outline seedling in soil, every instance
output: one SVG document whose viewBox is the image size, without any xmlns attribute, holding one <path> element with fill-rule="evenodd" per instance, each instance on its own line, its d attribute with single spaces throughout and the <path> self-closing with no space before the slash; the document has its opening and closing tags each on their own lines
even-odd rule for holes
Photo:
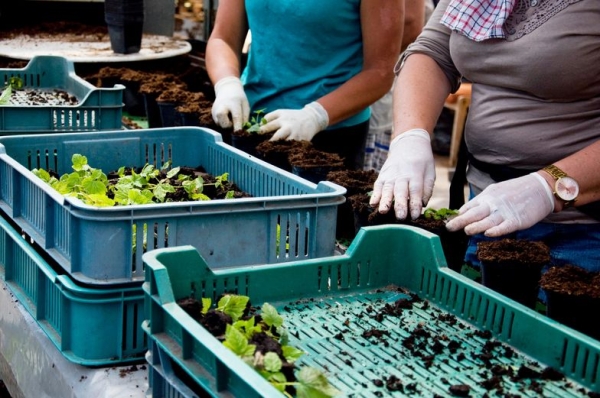
<svg viewBox="0 0 600 398">
<path fill-rule="evenodd" d="M 228 180 L 228 173 L 217 176 L 215 183 L 208 183 L 200 176 L 193 177 L 181 173 L 181 167 L 171 168 L 171 163 L 167 162 L 159 169 L 148 163 L 138 172 L 130 168 L 120 167 L 117 172 L 118 177 L 116 181 L 110 180 L 102 170 L 91 167 L 88 163 L 87 157 L 80 154 L 73 154 L 72 163 L 73 172 L 64 174 L 58 178 L 45 169 L 33 169 L 33 173 L 63 195 L 77 198 L 86 204 L 101 207 L 106 207 L 118 205 L 134 205 L 170 202 L 168 194 L 174 194 L 178 189 L 182 189 L 186 192 L 187 200 L 197 201 L 212 199 L 203 192 L 205 187 L 212 185 L 216 188 L 223 188 Z M 227 191 L 225 198 L 229 199 L 234 197 L 234 191 Z"/>
<path fill-rule="evenodd" d="M 254 112 L 250 120 L 243 125 L 243 129 L 249 133 L 260 134 L 260 130 L 261 126 L 266 124 L 268 122 L 264 118 L 264 116 L 266 109 L 262 109 Z"/>
<path fill-rule="evenodd" d="M 427 219 L 442 220 L 449 220 L 455 216 L 458 215 L 458 211 L 446 208 L 435 209 L 431 208 L 428 208 L 424 210 L 423 216 Z"/>
<path fill-rule="evenodd" d="M 249 304 L 249 296 L 227 294 L 220 298 L 215 308 L 212 308 L 212 300 L 203 297 L 199 303 L 193 298 L 178 301 L 182 308 L 201 323 L 211 334 L 223 342 L 225 346 L 260 374 L 287 397 L 294 395 L 299 398 L 318 397 L 329 397 L 341 394 L 329 382 L 324 374 L 320 370 L 305 366 L 298 368 L 294 363 L 305 353 L 297 348 L 288 344 L 288 333 L 283 318 L 271 304 L 264 303 L 259 314 L 249 314 L 254 310 Z M 202 311 L 195 313 L 200 303 Z"/>
<path fill-rule="evenodd" d="M 8 83 L 5 88 L 0 95 L 0 105 L 7 105 L 10 103 L 10 99 L 13 90 L 18 90 L 23 88 L 23 82 L 21 78 L 14 76 L 9 79 Z"/>
</svg>

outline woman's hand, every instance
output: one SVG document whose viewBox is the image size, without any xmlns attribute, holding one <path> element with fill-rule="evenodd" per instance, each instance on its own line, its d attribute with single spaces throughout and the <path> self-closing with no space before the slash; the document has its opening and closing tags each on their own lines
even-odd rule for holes
<svg viewBox="0 0 600 398">
<path fill-rule="evenodd" d="M 525 176 L 490 185 L 474 198 L 459 209 L 459 215 L 446 224 L 448 231 L 456 231 L 464 228 L 466 234 L 471 235 L 482 233 L 489 237 L 498 237 L 519 230 L 528 228 L 540 221 L 554 210 L 554 198 L 551 188 L 544 178 L 538 173 L 532 173 Z"/>
<path fill-rule="evenodd" d="M 411 129 L 397 136 L 391 143 L 388 158 L 384 164 L 374 185 L 373 194 L 370 201 L 371 206 L 379 206 L 379 212 L 383 214 L 387 213 L 391 207 L 393 200 L 396 219 L 406 219 L 409 207 L 411 219 L 419 218 L 423 206 L 427 204 L 431 197 L 436 176 L 435 171 L 435 164 L 432 151 L 429 133 L 422 129 Z"/>
<path fill-rule="evenodd" d="M 261 133 L 275 132 L 271 140 L 273 141 L 282 139 L 311 141 L 314 136 L 319 132 L 327 128 L 329 121 L 328 115 L 324 108 L 317 102 L 312 102 L 300 110 L 282 109 L 271 112 L 265 115 L 264 119 L 267 123 L 261 126 Z"/>
</svg>

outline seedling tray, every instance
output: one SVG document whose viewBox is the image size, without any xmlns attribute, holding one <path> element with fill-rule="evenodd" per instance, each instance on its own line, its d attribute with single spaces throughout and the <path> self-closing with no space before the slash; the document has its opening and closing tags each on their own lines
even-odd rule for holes
<svg viewBox="0 0 600 398">
<path fill-rule="evenodd" d="M 33 318 L 60 352 L 71 362 L 87 366 L 104 366 L 144 361 L 144 356 L 147 351 L 147 337 L 141 328 L 141 321 L 144 317 L 144 298 L 141 284 L 122 288 L 97 289 L 78 286 L 71 278 L 54 270 L 30 242 L 28 237 L 21 232 L 7 220 L 0 217 L 0 275 L 19 302 Z"/>
<path fill-rule="evenodd" d="M 326 371 L 329 381 L 347 397 L 414 396 L 452 396 L 451 390 L 467 385 L 469 396 L 517 394 L 521 396 L 584 397 L 589 390 L 598 391 L 600 343 L 531 310 L 447 268 L 438 237 L 421 229 L 399 225 L 362 228 L 345 255 L 277 265 L 211 271 L 196 250 L 189 246 L 157 250 L 143 255 L 147 268 L 144 289 L 147 319 L 142 324 L 149 337 L 150 363 L 159 383 L 149 385 L 154 397 L 166 396 L 168 380 L 186 381 L 186 386 L 197 394 L 202 390 L 215 397 L 283 397 L 256 372 L 238 358 L 180 308 L 176 301 L 192 294 L 197 298 L 208 297 L 215 301 L 220 294 L 230 292 L 249 296 L 253 306 L 260 307 L 265 301 L 275 306 L 290 329 L 290 344 L 306 351 L 299 363 Z M 378 316 L 385 305 L 393 306 L 400 299 L 415 299 L 411 308 L 403 309 L 399 316 Z M 395 392 L 386 387 L 393 375 L 400 381 Z M 567 377 L 561 380 L 550 380 L 557 372 Z M 177 397 L 189 397 L 179 387 Z"/>
<path fill-rule="evenodd" d="M 62 267 L 78 282 L 95 285 L 105 285 L 144 281 L 143 252 L 158 248 L 186 245 L 195 246 L 213 268 L 254 264 L 277 263 L 332 255 L 334 251 L 337 206 L 345 201 L 345 189 L 330 182 L 321 182 L 317 185 L 286 172 L 223 143 L 219 133 L 196 126 L 139 130 L 0 137 L 0 207 Z M 229 180 L 253 197 L 249 198 L 107 207 L 100 208 L 87 205 L 76 199 L 64 197 L 29 171 L 35 168 L 52 169 L 61 175 L 72 170 L 72 155 L 77 153 L 87 156 L 90 165 L 106 172 L 117 170 L 120 166 L 143 167 L 147 162 L 160 167 L 170 159 L 173 166 L 203 166 L 210 175 L 229 173 Z"/>
<path fill-rule="evenodd" d="M 57 56 L 34 56 L 25 68 L 17 69 L 4 68 L 0 69 L 0 83 L 2 90 L 12 77 L 20 77 L 23 82 L 23 89 L 27 89 L 51 91 L 55 89 L 64 90 L 78 99 L 78 104 L 73 106 L 51 105 L 0 105 L 0 134 L 7 135 L 50 132 L 89 131 L 101 131 L 121 128 L 122 122 L 123 94 L 125 87 L 119 84 L 111 88 L 97 88 L 75 74 L 73 62 L 63 57 Z"/>
</svg>

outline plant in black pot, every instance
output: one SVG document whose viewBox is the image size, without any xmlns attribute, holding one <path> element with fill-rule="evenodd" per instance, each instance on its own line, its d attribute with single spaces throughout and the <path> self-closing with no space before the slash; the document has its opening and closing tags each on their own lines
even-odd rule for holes
<svg viewBox="0 0 600 398">
<path fill-rule="evenodd" d="M 598 314 L 600 310 L 600 273 L 588 271 L 576 265 L 553 266 L 541 277 L 540 286 L 546 294 L 546 308 L 548 317 L 584 333 L 600 341 L 600 328 L 598 328 Z"/>
<path fill-rule="evenodd" d="M 483 285 L 492 289 L 530 308 L 534 308 L 537 300 L 542 269 L 550 263 L 550 249 L 546 244 L 540 241 L 533 241 L 506 238 L 498 240 L 478 242 L 476 254 L 482 265 L 481 269 Z"/>
<path fill-rule="evenodd" d="M 144 19 L 144 0 L 105 0 L 104 10 L 105 14 L 105 21 L 107 25 L 112 49 L 115 53 L 126 54 L 138 53 L 141 47 Z"/>
<path fill-rule="evenodd" d="M 244 124 L 241 129 L 233 131 L 231 134 L 231 145 L 236 148 L 241 150 L 253 156 L 258 157 L 258 154 L 256 148 L 259 144 L 271 138 L 274 134 L 270 133 L 261 133 L 260 128 L 262 125 L 266 124 L 266 120 L 264 119 L 265 109 L 254 111 L 249 121 Z"/>
</svg>

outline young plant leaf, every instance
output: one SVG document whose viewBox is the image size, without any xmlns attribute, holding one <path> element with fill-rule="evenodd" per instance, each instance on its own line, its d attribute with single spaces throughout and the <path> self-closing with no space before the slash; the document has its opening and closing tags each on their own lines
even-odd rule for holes
<svg viewBox="0 0 600 398">
<path fill-rule="evenodd" d="M 268 303 L 264 303 L 261 309 L 261 313 L 263 320 L 268 326 L 273 327 L 278 327 L 282 326 L 283 322 L 283 318 L 279 315 L 275 307 Z"/>
<path fill-rule="evenodd" d="M 230 316 L 234 322 L 238 320 L 243 314 L 250 298 L 246 296 L 236 295 L 224 295 L 219 301 L 217 306 L 217 310 L 221 311 Z"/>
<path fill-rule="evenodd" d="M 209 298 L 203 298 L 201 299 L 202 307 L 202 314 L 206 314 L 210 309 L 212 305 L 212 300 Z"/>
<path fill-rule="evenodd" d="M 341 392 L 332 386 L 322 372 L 316 369 L 308 367 L 304 367 L 295 375 L 298 381 L 298 385 L 295 385 L 298 398 L 319 398 L 332 397 L 341 394 Z"/>
<path fill-rule="evenodd" d="M 237 355 L 241 357 L 246 357 L 253 356 L 256 348 L 256 346 L 248 343 L 248 339 L 238 330 L 230 325 L 227 325 L 226 328 L 224 345 Z"/>
<path fill-rule="evenodd" d="M 273 373 L 278 372 L 282 369 L 282 362 L 278 355 L 276 353 L 272 352 L 268 352 L 264 355 L 263 362 L 264 368 L 269 372 Z"/>
</svg>

